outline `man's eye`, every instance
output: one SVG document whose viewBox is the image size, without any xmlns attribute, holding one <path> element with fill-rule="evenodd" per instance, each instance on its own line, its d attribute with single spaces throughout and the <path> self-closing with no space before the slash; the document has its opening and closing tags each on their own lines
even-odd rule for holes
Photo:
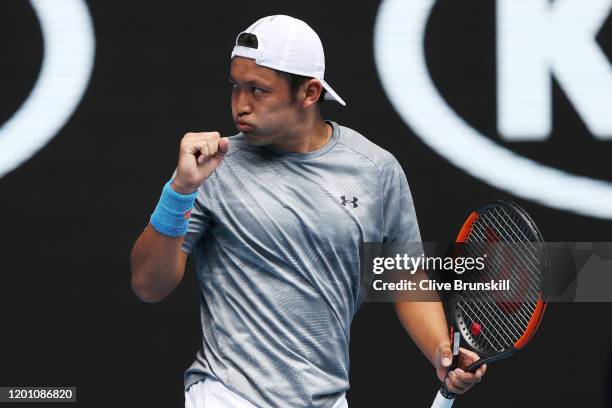
<svg viewBox="0 0 612 408">
<path fill-rule="evenodd" d="M 266 92 L 261 88 L 255 87 L 254 88 L 253 86 L 252 90 L 254 93 L 259 94 Z"/>
</svg>

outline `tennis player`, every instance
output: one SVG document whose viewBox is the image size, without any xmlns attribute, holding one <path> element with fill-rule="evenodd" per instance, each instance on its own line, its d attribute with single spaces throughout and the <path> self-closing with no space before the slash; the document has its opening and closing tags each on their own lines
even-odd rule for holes
<svg viewBox="0 0 612 408">
<path fill-rule="evenodd" d="M 233 118 L 240 133 L 229 138 L 214 132 L 187 133 L 181 140 L 177 170 L 165 187 L 147 228 L 137 240 L 131 253 L 132 287 L 139 298 L 150 303 L 162 300 L 179 284 L 183 276 L 188 255 L 194 256 L 201 293 L 202 348 L 184 378 L 186 407 L 200 408 L 293 407 L 346 408 L 345 392 L 348 388 L 350 323 L 363 298 L 360 288 L 359 246 L 361 242 L 405 241 L 420 242 L 421 238 L 409 186 L 401 167 L 392 155 L 353 130 L 322 118 L 319 105 L 323 98 L 346 104 L 324 79 L 325 62 L 322 44 L 317 34 L 302 20 L 279 15 L 262 18 L 238 35 L 231 57 L 230 81 L 233 88 L 231 102 Z M 408 333 L 435 367 L 439 379 L 443 381 L 452 355 L 443 309 L 439 303 L 396 303 L 397 314 Z M 484 375 L 484 367 L 473 375 L 456 368 L 446 379 L 449 390 L 462 394 Z M 462 350 L 460 366 L 465 368 L 479 357 Z"/>
</svg>

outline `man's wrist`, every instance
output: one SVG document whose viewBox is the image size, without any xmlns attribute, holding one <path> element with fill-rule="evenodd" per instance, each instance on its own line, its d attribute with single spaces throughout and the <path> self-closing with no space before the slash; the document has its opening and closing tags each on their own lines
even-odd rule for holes
<svg viewBox="0 0 612 408">
<path fill-rule="evenodd" d="M 172 190 L 179 194 L 186 195 L 190 195 L 194 193 L 197 189 L 197 187 L 192 187 L 184 186 L 179 182 L 175 181 L 177 180 L 172 180 L 170 187 Z"/>
<path fill-rule="evenodd" d="M 187 232 L 192 209 L 194 205 L 197 193 L 195 191 L 190 194 L 181 194 L 170 187 L 171 183 L 170 180 L 164 187 L 158 204 L 150 219 L 151 224 L 156 231 L 164 235 L 173 237 L 184 236 Z"/>
</svg>

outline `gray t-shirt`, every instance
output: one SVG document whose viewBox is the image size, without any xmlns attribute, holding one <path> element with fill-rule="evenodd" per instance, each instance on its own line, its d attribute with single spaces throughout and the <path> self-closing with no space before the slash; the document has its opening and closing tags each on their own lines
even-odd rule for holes
<svg viewBox="0 0 612 408">
<path fill-rule="evenodd" d="M 350 323 L 364 296 L 360 289 L 359 247 L 361 242 L 421 241 L 410 189 L 401 166 L 391 154 L 351 129 L 329 122 L 333 127 L 332 137 L 324 147 L 309 153 L 290 153 L 249 145 L 241 133 L 230 138 L 230 149 L 221 165 L 199 188 L 182 251 L 194 256 L 201 293 L 201 320 L 204 345 L 185 374 L 185 389 L 209 375 L 216 377 L 228 388 L 260 407 L 331 407 L 336 399 L 348 388 Z"/>
</svg>

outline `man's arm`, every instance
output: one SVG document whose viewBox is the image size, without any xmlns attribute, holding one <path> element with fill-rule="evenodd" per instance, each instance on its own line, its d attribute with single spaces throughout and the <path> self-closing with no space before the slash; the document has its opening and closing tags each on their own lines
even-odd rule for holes
<svg viewBox="0 0 612 408">
<path fill-rule="evenodd" d="M 193 194 L 199 187 L 218 167 L 229 149 L 229 142 L 227 138 L 221 138 L 218 132 L 204 132 L 200 133 L 187 133 L 181 140 L 177 170 L 171 184 L 165 187 L 152 221 L 138 238 L 132 250 L 130 260 L 132 275 L 131 284 L 134 291 L 141 300 L 149 302 L 159 302 L 178 286 L 183 276 L 188 255 L 182 251 L 184 236 L 191 209 L 177 208 L 187 205 L 193 207 Z"/>
<path fill-rule="evenodd" d="M 444 354 L 445 358 L 452 359 L 452 352 L 450 348 L 450 342 L 443 309 L 441 302 L 407 301 L 399 301 L 394 303 L 397 315 L 403 326 L 406 330 L 417 346 L 429 361 L 436 367 L 439 365 L 440 353 L 438 349 L 440 345 L 448 344 L 448 353 Z"/>
<path fill-rule="evenodd" d="M 130 261 L 132 273 L 131 284 L 133 290 L 140 299 L 146 302 L 157 302 L 162 300 L 173 290 L 178 286 L 183 276 L 188 255 L 180 249 L 185 237 L 170 237 L 159 233 L 149 224 L 137 240 L 132 250 Z"/>
<path fill-rule="evenodd" d="M 394 303 L 399 320 L 415 343 L 435 368 L 438 378 L 446 383 L 448 389 L 452 392 L 459 394 L 466 392 L 476 383 L 480 381 L 486 370 L 486 364 L 482 366 L 474 373 L 469 373 L 463 370 L 479 359 L 477 354 L 460 347 L 457 368 L 446 375 L 448 368 L 452 362 L 452 351 L 443 307 L 441 302 L 398 301 Z"/>
<path fill-rule="evenodd" d="M 475 373 L 468 373 L 463 370 L 479 359 L 478 355 L 468 350 L 460 349 L 457 368 L 445 376 L 452 361 L 452 354 L 449 335 L 443 307 L 440 302 L 416 302 L 395 302 L 396 312 L 402 324 L 418 347 L 435 367 L 438 378 L 446 383 L 449 390 L 456 393 L 462 393 L 466 391 L 479 381 L 486 369 L 486 365 L 481 366 Z M 393 160 L 384 172 L 383 183 L 385 193 L 384 204 L 384 241 L 391 242 L 420 243 L 421 239 L 412 197 L 405 174 L 397 161 Z M 420 277 L 416 280 L 427 279 L 426 273 L 419 271 Z"/>
</svg>

